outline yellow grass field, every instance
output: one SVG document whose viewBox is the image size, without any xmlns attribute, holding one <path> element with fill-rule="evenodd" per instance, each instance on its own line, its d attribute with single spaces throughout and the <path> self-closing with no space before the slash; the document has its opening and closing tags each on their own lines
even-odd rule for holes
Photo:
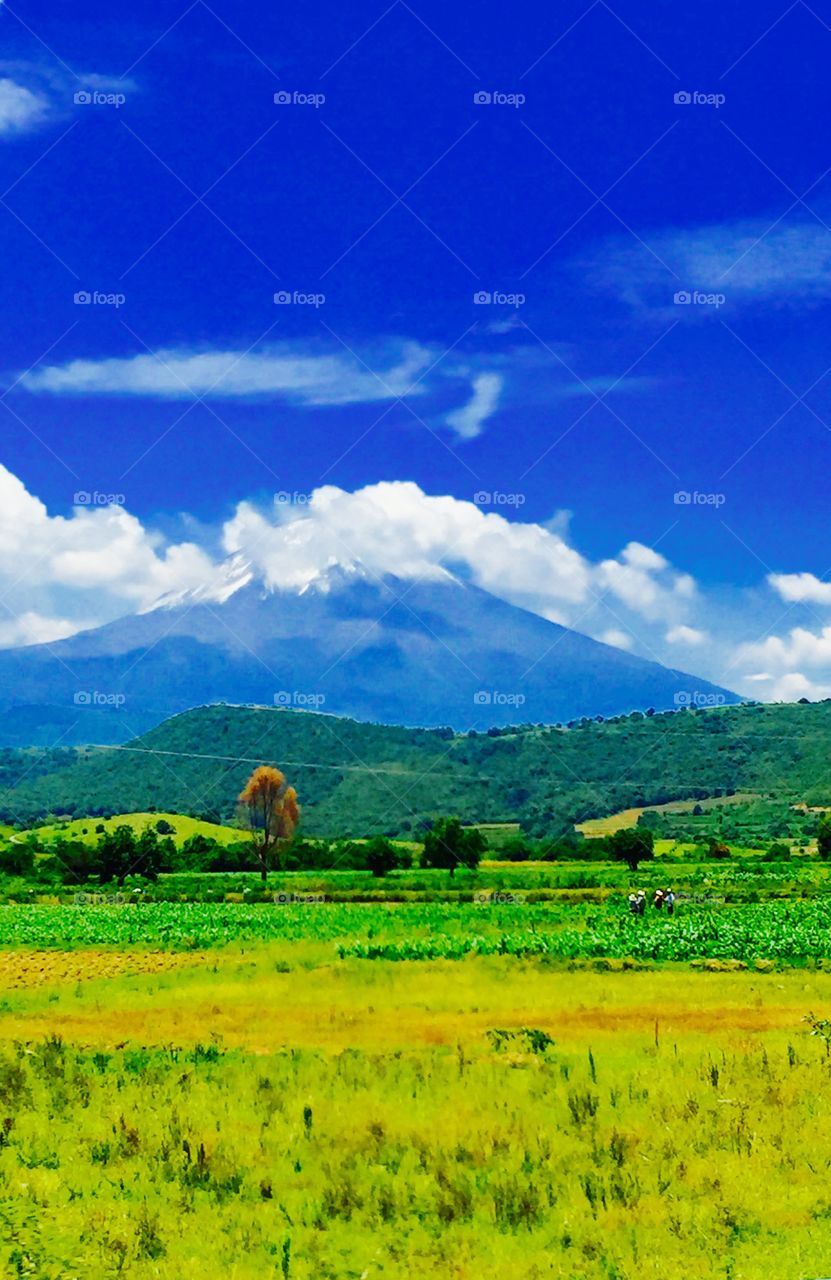
<svg viewBox="0 0 831 1280">
<path fill-rule="evenodd" d="M 171 837 L 177 846 L 194 835 L 202 835 L 223 844 L 233 843 L 249 838 L 249 833 L 241 829 L 209 822 L 174 813 L 158 812 L 139 812 L 119 815 L 111 818 L 85 818 L 34 828 L 32 834 L 45 841 L 62 838 L 94 845 L 100 837 L 99 827 L 110 833 L 120 826 L 128 826 L 137 836 L 149 827 L 155 827 L 159 821 L 165 820 L 175 829 Z"/>
<path fill-rule="evenodd" d="M 642 814 L 647 811 L 647 807 L 635 807 L 601 818 L 588 820 L 575 826 L 585 837 L 603 837 L 621 829 L 635 827 Z M 648 806 L 649 812 L 668 813 L 689 813 L 699 804 L 706 810 L 736 803 L 745 803 L 757 798 L 756 793 L 738 793 L 727 796 L 714 797 L 704 800 L 683 800 Z"/>
<path fill-rule="evenodd" d="M 331 961 L 331 948 L 308 942 L 239 947 L 181 958 L 98 949 L 63 953 L 4 953 L 0 975 L 0 1273 L 70 1280 L 115 1276 L 162 1280 L 194 1275 L 293 1280 L 404 1280 L 422 1274 L 444 1279 L 579 1280 L 800 1280 L 828 1275 L 831 1258 L 831 1063 L 822 1041 L 809 1035 L 803 1015 L 831 1008 L 831 974 L 812 971 L 699 973 L 684 967 L 613 972 L 556 968 L 504 956 L 418 963 Z"/>
</svg>

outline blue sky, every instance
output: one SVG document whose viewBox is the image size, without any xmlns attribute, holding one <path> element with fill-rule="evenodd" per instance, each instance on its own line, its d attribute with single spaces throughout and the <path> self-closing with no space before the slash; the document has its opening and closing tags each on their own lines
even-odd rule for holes
<svg viewBox="0 0 831 1280">
<path fill-rule="evenodd" d="M 489 517 L 508 596 L 562 621 L 764 697 L 831 691 L 826 484 L 831 407 L 827 324 L 831 287 L 831 174 L 825 125 L 831 6 L 781 3 L 668 5 L 586 3 L 514 8 L 487 3 L 454 11 L 434 3 L 312 4 L 292 10 L 176 0 L 122 18 L 95 1 L 78 18 L 41 3 L 0 7 L 0 221 L 4 234 L 3 465 L 23 486 L 7 504 L 46 522 L 41 567 L 10 584 L 5 607 L 38 623 L 5 631 L 6 643 L 46 637 L 146 602 L 123 587 L 137 566 L 118 554 L 125 541 L 152 566 L 142 592 L 177 584 L 155 561 L 217 562 L 258 510 L 289 523 L 310 518 L 308 496 L 323 486 L 382 497 L 390 522 L 407 509 L 408 535 L 436 509 L 381 485 L 411 481 L 422 494 L 476 506 L 458 518 Z M 478 538 L 460 554 L 467 573 L 499 590 Z M 552 592 L 547 578 L 578 564 L 593 587 Z M 553 569 L 528 556 L 526 525 L 542 526 Z M 119 506 L 78 511 L 77 493 L 119 496 Z M 96 544 L 108 562 L 83 576 L 76 561 Z M 435 562 L 458 563 L 459 546 L 432 547 Z M 301 495 L 273 516 L 273 494 Z"/>
</svg>

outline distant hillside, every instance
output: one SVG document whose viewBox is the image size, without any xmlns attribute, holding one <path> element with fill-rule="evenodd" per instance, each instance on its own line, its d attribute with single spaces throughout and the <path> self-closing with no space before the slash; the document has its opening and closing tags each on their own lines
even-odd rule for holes
<svg viewBox="0 0 831 1280">
<path fill-rule="evenodd" d="M 0 821 L 31 823 L 53 812 L 77 816 L 158 809 L 225 821 L 233 817 L 236 797 L 256 763 L 278 763 L 299 789 L 307 834 L 356 835 L 380 831 L 405 834 L 427 818 L 449 812 L 477 821 L 519 820 L 534 834 L 551 835 L 577 822 L 637 806 L 736 792 L 748 792 L 815 804 L 831 803 L 831 703 L 751 705 L 646 716 L 637 714 L 566 730 L 530 727 L 474 735 L 368 724 L 317 714 L 265 708 L 210 706 L 176 716 L 123 748 L 81 749 L 51 753 L 0 751 Z"/>
</svg>

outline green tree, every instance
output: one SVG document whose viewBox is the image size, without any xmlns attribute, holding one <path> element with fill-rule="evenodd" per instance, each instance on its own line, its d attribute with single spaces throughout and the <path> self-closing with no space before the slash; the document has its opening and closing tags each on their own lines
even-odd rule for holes
<svg viewBox="0 0 831 1280">
<path fill-rule="evenodd" d="M 134 873 L 151 880 L 157 879 L 162 863 L 163 855 L 157 833 L 153 828 L 146 828 L 136 842 L 136 854 L 135 865 L 131 869 Z"/>
<path fill-rule="evenodd" d="M 820 821 L 817 834 L 817 845 L 820 856 L 825 859 L 831 858 L 831 814 L 825 813 Z"/>
<path fill-rule="evenodd" d="M 451 878 L 455 873 L 456 867 L 461 866 L 472 870 L 476 868 L 488 846 L 485 839 L 478 829 L 463 827 L 460 820 L 455 817 L 444 817 L 437 820 L 425 836 L 421 865 L 450 871 Z"/>
<path fill-rule="evenodd" d="M 402 851 L 388 839 L 380 835 L 370 840 L 365 847 L 366 866 L 375 877 L 384 877 L 390 872 L 399 868 L 403 865 Z"/>
<path fill-rule="evenodd" d="M 101 883 L 106 883 L 114 880 L 123 885 L 125 877 L 135 869 L 138 860 L 137 843 L 133 830 L 128 825 L 120 825 L 111 832 L 105 832 L 98 842 L 97 850 Z"/>
<path fill-rule="evenodd" d="M 619 830 L 606 838 L 605 847 L 610 858 L 625 862 L 632 872 L 636 872 L 640 863 L 654 858 L 654 833 L 648 828 L 637 827 Z"/>
</svg>

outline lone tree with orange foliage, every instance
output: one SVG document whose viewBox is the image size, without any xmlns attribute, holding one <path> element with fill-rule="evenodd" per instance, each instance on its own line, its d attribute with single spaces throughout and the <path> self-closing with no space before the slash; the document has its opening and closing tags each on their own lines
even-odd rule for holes
<svg viewBox="0 0 831 1280">
<path fill-rule="evenodd" d="M 281 771 L 273 767 L 263 766 L 254 770 L 239 798 L 247 824 L 252 832 L 252 841 L 260 867 L 261 877 L 265 883 L 269 869 L 273 869 L 275 857 L 281 846 L 291 839 L 299 822 L 300 809 L 294 787 L 288 785 L 285 777 Z"/>
</svg>

